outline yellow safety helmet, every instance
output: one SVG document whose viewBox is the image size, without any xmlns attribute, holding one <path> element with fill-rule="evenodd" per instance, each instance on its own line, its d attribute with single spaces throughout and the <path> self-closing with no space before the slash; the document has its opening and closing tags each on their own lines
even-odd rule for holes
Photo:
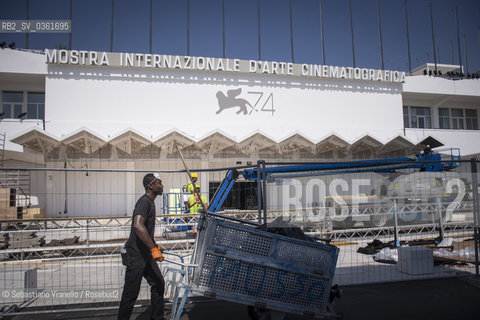
<svg viewBox="0 0 480 320">
<path fill-rule="evenodd" d="M 195 186 L 195 188 L 200 189 L 200 187 L 197 183 Z"/>
<path fill-rule="evenodd" d="M 198 177 L 197 173 L 191 173 L 191 177 L 194 178 L 198 178 Z"/>
</svg>

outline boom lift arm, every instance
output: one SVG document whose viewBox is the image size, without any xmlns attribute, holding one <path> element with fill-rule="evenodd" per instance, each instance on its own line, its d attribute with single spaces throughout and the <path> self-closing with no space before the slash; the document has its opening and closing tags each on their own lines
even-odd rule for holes
<svg viewBox="0 0 480 320">
<path fill-rule="evenodd" d="M 436 172 L 447 171 L 460 166 L 460 158 L 459 149 L 451 149 L 450 158 L 448 162 L 442 162 L 441 154 L 434 152 L 427 148 L 413 158 L 401 158 L 381 159 L 347 162 L 349 163 L 311 163 L 265 167 L 263 173 L 263 179 L 267 180 L 277 178 L 282 178 L 297 177 L 315 175 L 322 175 L 366 172 L 391 173 L 401 169 L 415 169 L 422 172 Z M 214 213 L 220 210 L 227 196 L 236 180 L 241 176 L 246 180 L 257 181 L 258 171 L 263 169 L 259 166 L 256 168 L 252 168 L 241 171 L 234 170 L 229 170 L 210 202 L 209 210 L 207 211 Z"/>
</svg>

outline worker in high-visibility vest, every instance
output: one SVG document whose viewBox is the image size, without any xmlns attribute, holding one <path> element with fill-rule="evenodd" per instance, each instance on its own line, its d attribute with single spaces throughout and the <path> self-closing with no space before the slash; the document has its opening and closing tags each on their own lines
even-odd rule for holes
<svg viewBox="0 0 480 320">
<path fill-rule="evenodd" d="M 191 177 L 193 181 L 193 185 L 191 181 L 188 181 L 187 186 L 187 193 L 191 193 L 190 194 L 194 193 L 194 183 L 195 185 L 197 183 L 198 177 L 197 173 L 193 172 L 195 173 L 191 173 Z"/>
<path fill-rule="evenodd" d="M 190 213 L 199 213 L 202 208 L 203 208 L 202 203 L 204 203 L 206 207 L 208 205 L 206 197 L 203 195 L 199 196 L 196 192 L 192 193 L 189 197 L 189 201 Z M 197 183 L 195 186 L 196 191 L 200 193 L 200 187 Z"/>
</svg>

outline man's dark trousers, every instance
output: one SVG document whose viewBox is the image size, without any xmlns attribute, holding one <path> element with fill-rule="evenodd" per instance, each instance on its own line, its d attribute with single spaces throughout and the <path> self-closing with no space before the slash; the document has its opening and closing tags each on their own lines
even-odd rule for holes
<svg viewBox="0 0 480 320">
<path fill-rule="evenodd" d="M 164 301 L 163 297 L 164 291 L 164 279 L 158 267 L 157 262 L 153 260 L 151 256 L 142 256 L 139 254 L 132 253 L 132 250 L 127 250 L 127 254 L 125 282 L 118 315 L 118 319 L 129 319 L 133 310 L 134 305 L 139 293 L 142 279 L 144 276 L 151 288 L 151 319 L 164 319 Z"/>
</svg>

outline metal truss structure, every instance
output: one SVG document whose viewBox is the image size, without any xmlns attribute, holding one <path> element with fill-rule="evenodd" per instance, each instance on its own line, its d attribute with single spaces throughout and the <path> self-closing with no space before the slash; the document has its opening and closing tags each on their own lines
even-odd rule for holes
<svg viewBox="0 0 480 320">
<path fill-rule="evenodd" d="M 439 211 L 446 212 L 447 210 L 456 211 L 472 210 L 474 204 L 470 201 L 459 201 L 457 202 L 443 202 L 439 203 L 431 202 L 420 202 L 406 203 L 397 205 L 397 213 L 401 215 L 408 215 L 417 212 L 422 214 L 427 213 L 433 214 Z M 362 205 L 360 204 L 356 206 L 345 206 L 348 210 L 348 215 L 352 217 L 354 216 L 371 215 L 390 215 L 394 214 L 395 207 L 393 204 L 385 205 L 386 204 L 378 205 Z M 317 208 L 321 210 L 326 208 Z"/>
<path fill-rule="evenodd" d="M 81 243 L 69 245 L 7 248 L 0 251 L 0 256 L 9 261 L 20 261 L 36 259 L 52 259 L 76 257 L 94 257 L 118 255 L 124 243 L 124 239 L 103 239 L 106 241 L 91 241 L 90 236 L 91 232 L 103 233 L 108 237 L 108 232 L 128 232 L 131 225 L 131 217 L 86 217 L 82 218 L 54 218 L 38 220 L 21 220 L 1 221 L 0 236 L 9 233 L 37 232 L 52 239 L 59 236 L 55 232 L 66 231 L 70 233 L 81 232 L 85 237 Z M 315 224 L 316 229 L 307 233 L 336 241 L 369 239 L 383 237 L 392 237 L 395 233 L 395 228 L 390 226 L 374 228 L 355 228 L 335 230 L 331 228 L 321 228 L 321 224 L 327 223 L 329 219 L 329 213 Z M 169 214 L 171 215 L 157 215 L 157 226 L 160 226 L 162 235 L 186 226 L 195 226 L 198 222 L 199 214 Z M 439 233 L 439 227 L 432 219 L 432 223 L 400 226 L 396 229 L 400 235 L 419 236 L 423 237 Z M 272 221 L 294 215 L 305 216 L 318 216 L 320 212 L 329 212 L 322 208 L 309 208 L 299 211 L 271 210 L 267 212 L 267 220 Z M 349 216 L 382 214 L 387 215 L 393 214 L 393 206 L 353 206 L 348 208 Z M 178 238 L 169 240 L 167 236 L 165 239 L 159 239 L 159 243 L 170 251 L 190 251 L 194 245 L 195 239 Z M 413 212 L 432 213 L 439 212 L 439 205 L 435 203 L 410 204 L 398 206 L 397 211 L 400 215 L 407 212 Z M 443 224 L 444 233 L 461 231 L 470 232 L 474 229 L 473 222 L 452 222 Z M 245 220 L 258 221 L 258 211 L 254 210 L 244 211 L 227 211 L 222 214 Z M 461 212 L 471 210 L 472 202 L 455 203 L 455 209 Z M 450 204 L 442 204 L 442 211 L 447 210 Z"/>
<path fill-rule="evenodd" d="M 390 227 L 368 228 L 361 228 L 337 230 L 331 231 L 327 237 L 329 239 L 333 241 L 364 240 L 383 238 L 387 237 L 392 238 L 395 233 L 395 227 L 389 226 Z M 440 232 L 438 224 L 434 224 L 424 224 L 400 226 L 397 228 L 399 235 L 406 237 L 407 235 L 411 238 L 421 237 L 438 236 L 439 232 Z M 460 232 L 468 232 L 470 236 L 473 234 L 474 224 L 473 222 L 458 222 L 454 223 L 445 223 L 443 227 L 445 234 L 454 233 L 457 237 Z M 315 232 L 309 232 L 308 234 L 317 236 L 322 234 Z"/>
<path fill-rule="evenodd" d="M 9 261 L 41 260 L 78 257 L 88 258 L 89 257 L 94 257 L 118 255 L 125 242 L 121 242 L 117 243 L 107 243 L 84 245 L 72 245 L 66 246 L 44 247 L 11 249 L 0 250 L 1 253 L 10 257 Z M 180 240 L 174 240 L 158 241 L 160 245 L 168 247 L 170 251 L 176 252 L 180 251 L 183 252 L 190 251 L 194 245 L 195 239 L 184 239 Z"/>
</svg>

